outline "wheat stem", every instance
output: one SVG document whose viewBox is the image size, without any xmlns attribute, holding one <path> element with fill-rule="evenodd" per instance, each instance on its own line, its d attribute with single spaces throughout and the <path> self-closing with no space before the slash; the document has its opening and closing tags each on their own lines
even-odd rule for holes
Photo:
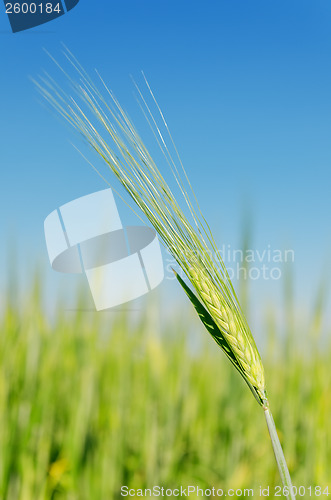
<svg viewBox="0 0 331 500">
<path fill-rule="evenodd" d="M 264 411 L 267 424 L 273 448 L 274 453 L 283 485 L 283 492 L 284 496 L 288 499 L 295 500 L 295 496 L 293 490 L 291 479 L 282 447 L 280 443 L 278 435 L 274 421 L 271 413 L 269 407 L 264 407 Z"/>
</svg>

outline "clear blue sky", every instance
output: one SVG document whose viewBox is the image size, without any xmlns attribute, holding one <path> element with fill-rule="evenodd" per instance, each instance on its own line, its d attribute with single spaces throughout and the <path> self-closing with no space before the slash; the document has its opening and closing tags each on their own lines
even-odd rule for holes
<svg viewBox="0 0 331 500">
<path fill-rule="evenodd" d="M 295 252 L 295 280 L 302 305 L 308 302 L 322 274 L 328 270 L 331 247 L 330 227 L 331 199 L 331 0 L 200 0 L 132 0 L 102 1 L 82 0 L 70 13 L 43 26 L 12 35 L 2 3 L 0 7 L 0 142 L 1 182 L 0 186 L 1 282 L 4 283 L 5 257 L 10 237 L 17 241 L 20 268 L 27 269 L 40 258 L 46 261 L 42 221 L 53 209 L 70 200 L 104 187 L 102 182 L 77 154 L 70 142 L 79 143 L 70 130 L 39 104 L 37 95 L 28 77 L 37 75 L 44 70 L 57 74 L 43 47 L 61 61 L 61 42 L 66 44 L 89 72 L 98 69 L 130 114 L 137 116 L 130 74 L 139 79 L 140 70 L 144 70 L 166 116 L 181 155 L 207 218 L 215 232 L 219 244 L 239 245 L 242 215 L 249 205 L 253 221 L 254 248 L 265 249 L 269 244 L 274 250 L 290 246 Z M 254 283 L 257 296 L 266 301 L 280 296 L 281 282 Z"/>
</svg>

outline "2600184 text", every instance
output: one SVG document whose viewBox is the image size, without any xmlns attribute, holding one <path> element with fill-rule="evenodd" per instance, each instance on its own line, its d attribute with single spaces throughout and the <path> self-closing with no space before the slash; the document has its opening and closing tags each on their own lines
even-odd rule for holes
<svg viewBox="0 0 331 500">
<path fill-rule="evenodd" d="M 62 11 L 61 5 L 62 4 L 58 3 L 54 5 L 50 2 L 46 3 L 29 3 L 23 2 L 25 3 L 6 3 L 5 5 L 7 14 L 44 14 L 42 13 L 50 14 L 55 13 L 60 14 Z"/>
</svg>

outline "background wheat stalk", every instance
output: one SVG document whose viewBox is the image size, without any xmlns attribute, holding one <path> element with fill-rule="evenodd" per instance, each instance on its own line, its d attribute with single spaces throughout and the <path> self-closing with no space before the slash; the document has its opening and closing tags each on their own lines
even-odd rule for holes
<svg viewBox="0 0 331 500">
<path fill-rule="evenodd" d="M 174 193 L 164 178 L 134 126 L 118 101 L 99 76 L 103 89 L 102 93 L 67 49 L 64 54 L 77 74 L 75 80 L 54 61 L 65 74 L 72 86 L 73 94 L 69 95 L 48 75 L 39 78 L 35 83 L 44 97 L 82 136 L 97 154 L 103 159 L 158 233 L 160 238 L 185 274 L 192 288 L 175 272 L 178 281 L 191 301 L 205 327 L 243 378 L 264 411 L 275 455 L 287 498 L 295 499 L 289 473 L 270 410 L 265 385 L 264 370 L 259 353 L 224 264 L 217 251 L 217 247 L 209 227 L 203 216 L 163 115 L 148 83 L 145 79 L 150 98 L 158 113 L 167 136 L 167 141 L 141 90 L 136 86 L 138 101 L 148 123 L 172 173 L 189 216 L 187 216 Z"/>
</svg>

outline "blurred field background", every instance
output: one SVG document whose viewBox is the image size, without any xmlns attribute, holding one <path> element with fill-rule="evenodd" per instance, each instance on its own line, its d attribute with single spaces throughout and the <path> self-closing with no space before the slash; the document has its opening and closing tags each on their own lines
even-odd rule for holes
<svg viewBox="0 0 331 500">
<path fill-rule="evenodd" d="M 18 309 L 10 293 L 1 315 L 0 362 L 0 500 L 40 500 L 45 499 L 100 500 L 120 498 L 120 486 L 126 485 L 136 489 L 158 485 L 171 488 L 191 485 L 224 488 L 257 488 L 261 485 L 272 487 L 280 482 L 262 411 L 241 379 L 201 326 L 189 304 L 161 321 L 158 311 L 162 306 L 153 298 L 136 318 L 127 310 L 99 314 L 85 310 L 83 298 L 78 298 L 76 311 L 66 311 L 59 301 L 57 314 L 52 321 L 45 314 L 42 304 L 42 280 L 36 276 L 24 305 Z M 294 320 L 285 334 L 277 330 L 275 311 L 269 310 L 265 315 L 265 332 L 263 356 L 272 408 L 295 485 L 331 487 L 330 415 L 331 411 L 330 336 L 322 334 L 324 292 L 320 291 L 309 322 L 296 328 Z M 288 319 L 291 315 L 291 299 L 287 297 Z"/>
</svg>

